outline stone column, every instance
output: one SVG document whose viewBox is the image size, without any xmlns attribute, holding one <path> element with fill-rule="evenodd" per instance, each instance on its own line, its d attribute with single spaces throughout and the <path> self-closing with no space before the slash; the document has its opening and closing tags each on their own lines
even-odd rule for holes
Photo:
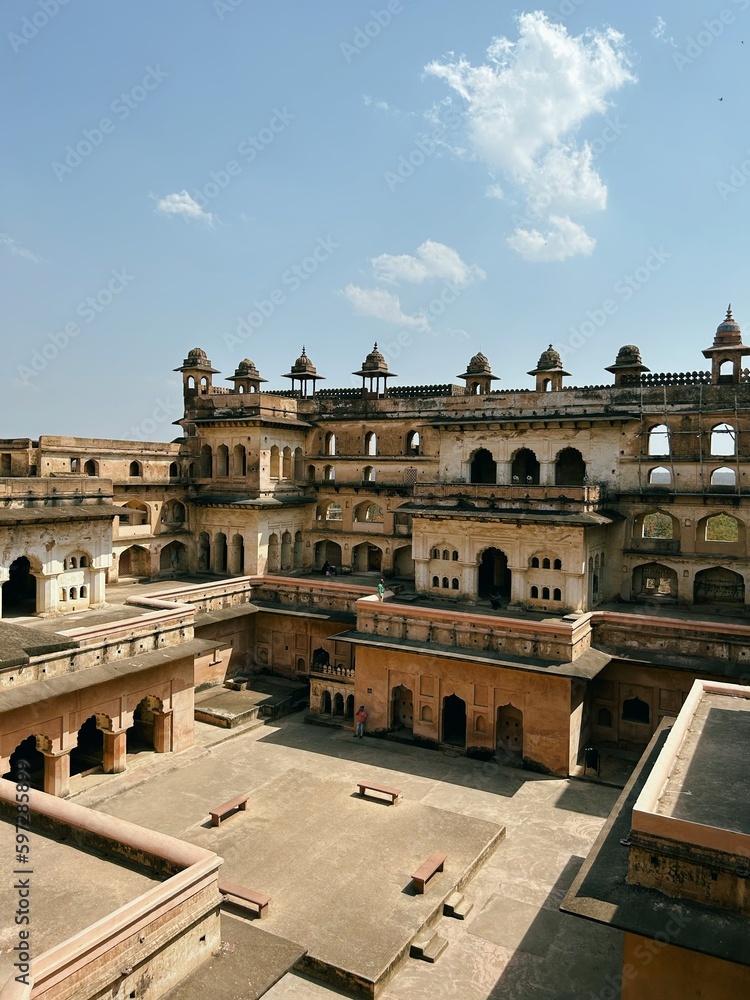
<svg viewBox="0 0 750 1000">
<path fill-rule="evenodd" d="M 149 551 L 150 557 L 150 565 L 149 572 L 152 579 L 157 578 L 160 574 L 160 553 L 157 547 L 150 547 Z"/>
<path fill-rule="evenodd" d="M 103 749 L 103 769 L 105 773 L 120 773 L 126 770 L 126 729 L 116 731 L 103 731 L 104 742 Z"/>
<path fill-rule="evenodd" d="M 540 461 L 540 475 L 539 482 L 541 486 L 553 486 L 555 481 L 555 461 Z"/>
<path fill-rule="evenodd" d="M 36 613 L 42 615 L 50 616 L 56 614 L 58 610 L 59 592 L 58 575 L 49 576 L 36 575 Z"/>
<path fill-rule="evenodd" d="M 106 569 L 101 569 L 91 568 L 89 574 L 90 597 L 89 601 L 91 607 L 105 606 L 105 593 Z"/>
<path fill-rule="evenodd" d="M 419 558 L 414 558 L 415 568 L 415 589 L 419 592 L 423 592 L 428 590 L 430 585 L 429 574 L 429 559 Z"/>
<path fill-rule="evenodd" d="M 44 758 L 44 792 L 59 797 L 66 797 L 69 793 L 70 763 L 70 750 L 56 752 L 48 751 L 42 751 Z"/>
<path fill-rule="evenodd" d="M 155 752 L 160 753 L 172 752 L 172 709 L 160 711 L 156 709 L 153 713 L 154 717 L 154 730 L 153 739 Z"/>
<path fill-rule="evenodd" d="M 6 582 L 9 578 L 9 573 L 8 569 L 4 567 L 0 567 L 0 620 L 2 617 L 2 584 Z"/>
</svg>

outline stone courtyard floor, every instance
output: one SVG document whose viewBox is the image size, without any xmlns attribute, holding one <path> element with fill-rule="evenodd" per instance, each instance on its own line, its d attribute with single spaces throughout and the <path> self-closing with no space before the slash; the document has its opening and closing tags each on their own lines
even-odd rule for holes
<svg viewBox="0 0 750 1000">
<path fill-rule="evenodd" d="M 462 891 L 473 908 L 464 921 L 440 916 L 433 929 L 450 943 L 434 965 L 406 957 L 380 995 L 385 1000 L 576 1000 L 607 995 L 621 967 L 622 936 L 618 931 L 559 913 L 559 904 L 617 798 L 619 790 L 590 782 L 551 778 L 454 755 L 376 739 L 354 740 L 349 732 L 305 725 L 300 713 L 267 725 L 229 733 L 197 722 L 195 747 L 178 755 L 139 755 L 136 765 L 121 775 L 91 775 L 76 782 L 74 801 L 207 847 L 225 857 L 224 876 L 273 896 L 268 918 L 250 923 L 294 954 L 289 941 L 347 970 L 379 969 L 384 958 L 399 949 L 450 888 L 452 879 L 506 827 L 505 840 L 499 840 Z M 319 1000 L 350 994 L 289 971 L 265 995 L 271 1000 Z M 441 848 L 449 854 L 446 872 L 431 881 L 423 897 L 414 897 L 407 886 L 414 862 Z M 361 799 L 353 792 L 362 777 L 402 789 L 404 801 L 395 807 Z M 249 808 L 213 829 L 208 825 L 208 809 L 240 792 L 250 792 Z M 206 993 L 197 978 L 178 987 L 180 998 L 204 1000 Z M 259 995 L 239 978 L 237 988 L 220 994 L 246 1000 Z M 222 933 L 230 946 L 236 920 L 222 919 Z"/>
</svg>

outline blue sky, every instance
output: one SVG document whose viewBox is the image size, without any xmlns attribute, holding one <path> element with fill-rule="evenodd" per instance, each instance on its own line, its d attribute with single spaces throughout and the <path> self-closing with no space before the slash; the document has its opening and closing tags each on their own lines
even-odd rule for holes
<svg viewBox="0 0 750 1000">
<path fill-rule="evenodd" d="M 357 384 L 353 373 L 377 340 L 403 385 L 452 381 L 478 349 L 488 356 L 503 388 L 531 387 L 527 374 L 550 341 L 561 351 L 573 385 L 601 384 L 621 344 L 636 343 L 652 371 L 696 370 L 729 301 L 750 342 L 748 267 L 750 2 L 626 4 L 605 0 L 563 0 L 543 10 L 481 0 L 330 0 L 315 4 L 298 0 L 129 0 L 19 0 L 0 9 L 2 108 L 0 271 L 4 360 L 0 436 L 66 434 L 170 440 L 182 405 L 177 367 L 192 346 L 201 346 L 225 376 L 247 355 L 276 389 L 304 344 L 329 388 Z"/>
</svg>

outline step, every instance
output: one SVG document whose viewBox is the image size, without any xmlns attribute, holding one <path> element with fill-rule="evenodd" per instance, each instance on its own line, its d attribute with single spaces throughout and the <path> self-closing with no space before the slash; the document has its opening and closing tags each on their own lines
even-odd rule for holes
<svg viewBox="0 0 750 1000">
<path fill-rule="evenodd" d="M 448 940 L 429 930 L 414 939 L 410 947 L 410 953 L 411 957 L 420 959 L 430 963 L 434 963 L 447 946 Z"/>
<path fill-rule="evenodd" d="M 473 908 L 473 903 L 469 902 L 460 892 L 454 892 L 444 901 L 444 915 L 452 918 L 463 920 Z"/>
</svg>

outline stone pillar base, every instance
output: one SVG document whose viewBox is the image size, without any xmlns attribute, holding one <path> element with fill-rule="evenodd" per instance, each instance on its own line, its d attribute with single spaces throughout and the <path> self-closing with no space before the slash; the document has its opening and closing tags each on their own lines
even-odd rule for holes
<svg viewBox="0 0 750 1000">
<path fill-rule="evenodd" d="M 44 789 L 45 793 L 59 797 L 65 797 L 69 794 L 70 764 L 70 751 L 55 753 L 43 751 L 44 759 Z"/>
<path fill-rule="evenodd" d="M 116 731 L 105 731 L 103 733 L 104 741 L 103 764 L 103 769 L 105 773 L 123 773 L 126 769 L 126 730 Z"/>
<path fill-rule="evenodd" d="M 172 752 L 172 710 L 154 711 L 154 712 L 154 732 L 153 739 L 155 752 L 160 753 Z"/>
</svg>

